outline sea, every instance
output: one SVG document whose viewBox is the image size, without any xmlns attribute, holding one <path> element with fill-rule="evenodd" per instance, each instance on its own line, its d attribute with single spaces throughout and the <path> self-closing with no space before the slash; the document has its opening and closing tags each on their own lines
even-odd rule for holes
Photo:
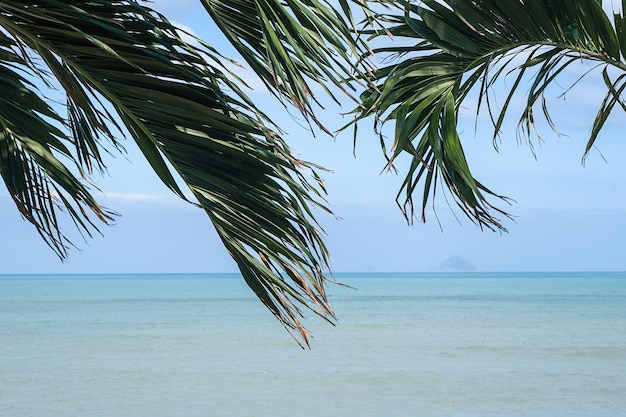
<svg viewBox="0 0 626 417">
<path fill-rule="evenodd" d="M 188 416 L 305 417 L 477 417 L 481 416 L 610 417 L 626 416 L 626 273 L 532 273 L 369 273 L 336 274 L 333 278 L 347 286 L 331 284 L 327 290 L 338 321 L 333 325 L 307 312 L 304 324 L 313 335 L 309 348 L 302 349 L 253 295 L 238 274 L 158 275 L 0 275 L 0 417 L 184 417 Z"/>
</svg>

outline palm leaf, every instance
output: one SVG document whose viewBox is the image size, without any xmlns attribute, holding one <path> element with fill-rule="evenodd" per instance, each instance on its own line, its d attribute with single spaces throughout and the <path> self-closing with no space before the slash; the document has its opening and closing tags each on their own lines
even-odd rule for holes
<svg viewBox="0 0 626 417">
<path fill-rule="evenodd" d="M 59 158 L 75 160 L 68 146 L 71 141 L 62 130 L 63 119 L 42 99 L 35 85 L 19 72 L 40 71 L 29 58 L 20 54 L 16 42 L 0 32 L 0 88 L 3 92 L 0 98 L 0 172 L 9 192 L 19 211 L 33 225 L 46 242 L 59 256 L 64 257 L 72 243 L 62 232 L 57 215 L 60 210 L 66 210 L 81 232 L 88 235 L 97 230 L 88 212 L 106 223 L 113 219 L 114 213 L 100 206 L 93 197 L 84 183 L 69 170 Z"/>
<path fill-rule="evenodd" d="M 361 94 L 362 106 L 355 110 L 355 124 L 373 115 L 377 121 L 396 123 L 393 145 L 389 156 L 390 164 L 403 152 L 411 153 L 413 160 L 399 195 L 405 194 L 403 206 L 408 218 L 412 218 L 413 194 L 419 184 L 423 184 L 422 205 L 422 220 L 427 201 L 435 194 L 436 177 L 441 178 L 462 210 L 479 225 L 495 229 L 504 229 L 499 217 L 508 214 L 491 204 L 489 197 L 505 198 L 492 192 L 473 177 L 462 149 L 458 131 L 458 113 L 471 91 L 479 91 L 478 113 L 485 104 L 493 124 L 493 139 L 495 146 L 511 103 L 524 81 L 530 81 L 525 104 L 518 123 L 518 133 L 528 138 L 537 133 L 535 107 L 540 104 L 544 120 L 556 131 L 546 103 L 545 93 L 568 68 L 582 61 L 588 61 L 603 67 L 602 77 L 607 87 L 607 94 L 598 112 L 587 147 L 587 153 L 591 149 L 606 119 L 617 103 L 623 107 L 624 77 L 620 76 L 613 80 L 606 68 L 626 71 L 624 59 L 626 24 L 622 13 L 613 15 L 613 25 L 598 0 L 513 0 L 504 2 L 495 0 L 424 0 L 417 4 L 402 0 L 403 12 L 385 15 L 380 22 L 387 22 L 386 32 L 395 34 L 399 47 L 387 46 L 373 51 L 384 58 L 397 56 L 395 62 L 376 71 L 371 82 L 376 85 Z M 515 74 L 514 83 L 509 83 L 503 106 L 499 109 L 493 105 L 493 89 L 499 79 Z M 374 39 L 381 34 L 368 32 Z M 599 73 L 590 69 L 585 75 Z"/>
<path fill-rule="evenodd" d="M 326 130 L 315 114 L 313 104 L 321 104 L 314 92 L 313 82 L 322 88 L 337 103 L 336 89 L 351 96 L 355 88 L 352 83 L 364 75 L 369 68 L 366 60 L 356 60 L 369 52 L 366 44 L 358 38 L 351 11 L 352 2 L 367 14 L 371 14 L 366 2 L 359 0 L 339 0 L 340 11 L 324 0 L 240 0 L 234 1 L 212 0 L 200 0 L 214 21 L 247 63 L 265 84 L 268 89 L 278 97 L 284 98 L 299 109 L 304 116 L 312 120 L 320 127 Z"/>
<path fill-rule="evenodd" d="M 323 191 L 313 165 L 295 158 L 280 136 L 270 128 L 271 124 L 230 79 L 219 64 L 222 57 L 209 47 L 198 48 L 189 45 L 180 38 L 176 29 L 164 17 L 135 1 L 40 0 L 27 2 L 0 1 L 0 24 L 5 32 L 4 69 L 16 64 L 29 74 L 42 73 L 14 50 L 39 57 L 41 64 L 67 93 L 69 115 L 66 120 L 37 98 L 31 87 L 23 102 L 13 102 L 13 108 L 0 110 L 4 126 L 9 123 L 34 127 L 26 133 L 15 134 L 11 129 L 2 149 L 0 164 L 6 184 L 25 193 L 22 213 L 39 217 L 32 220 L 39 228 L 51 232 L 47 239 L 59 247 L 61 240 L 57 234 L 56 212 L 51 208 L 57 200 L 85 230 L 91 225 L 81 207 L 85 204 L 104 220 L 110 218 L 97 205 L 79 181 L 53 156 L 62 153 L 85 174 L 91 169 L 90 160 L 103 169 L 100 153 L 105 138 L 119 147 L 109 126 L 118 126 L 123 134 L 132 137 L 157 174 L 172 191 L 185 199 L 185 194 L 175 178 L 179 176 L 209 217 L 230 254 L 237 263 L 247 283 L 266 306 L 288 329 L 297 331 L 307 343 L 307 334 L 299 321 L 301 305 L 328 319 L 334 317 L 325 295 L 323 270 L 327 268 L 327 251 L 321 238 L 322 232 L 312 215 L 314 207 L 325 209 L 322 195 Z M 7 81 L 14 83 L 14 89 L 24 89 L 28 81 L 15 75 Z M 62 188 L 69 197 L 55 198 L 50 185 Z M 26 115 L 38 121 L 24 124 Z M 74 153 L 64 144 L 75 144 Z M 72 201 L 80 206 L 72 209 Z"/>
</svg>

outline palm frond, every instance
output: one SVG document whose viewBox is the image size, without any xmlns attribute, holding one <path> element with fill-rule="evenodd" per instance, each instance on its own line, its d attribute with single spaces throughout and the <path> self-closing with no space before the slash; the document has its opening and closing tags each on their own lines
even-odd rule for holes
<svg viewBox="0 0 626 417">
<path fill-rule="evenodd" d="M 169 167 L 173 168 L 208 215 L 229 252 L 237 263 L 247 283 L 266 306 L 288 329 L 297 331 L 308 344 L 307 334 L 299 321 L 301 305 L 330 320 L 333 315 L 325 295 L 323 270 L 328 267 L 327 254 L 313 211 L 315 207 L 328 211 L 324 204 L 322 187 L 313 165 L 295 158 L 280 136 L 270 128 L 270 123 L 230 79 L 219 64 L 222 57 L 209 47 L 199 49 L 184 42 L 166 18 L 135 1 L 40 0 L 27 2 L 7 1 L 0 2 L 0 24 L 13 44 L 39 58 L 68 95 L 68 119 L 60 117 L 48 107 L 46 116 L 71 128 L 69 134 L 50 128 L 50 122 L 33 134 L 40 143 L 70 142 L 76 144 L 75 155 L 59 145 L 55 148 L 81 167 L 89 166 L 88 160 L 99 162 L 100 137 L 106 137 L 118 147 L 108 126 L 119 126 L 123 133 L 131 136 L 162 181 L 182 198 L 186 198 Z M 39 195 L 43 205 L 29 207 L 43 218 L 42 223 L 54 222 L 55 214 L 48 207 L 54 196 L 45 189 Z M 33 104 L 27 102 L 1 114 L 7 121 L 32 110 Z M 54 161 L 34 159 L 35 165 L 47 171 Z M 81 190 L 80 185 L 60 183 L 69 193 Z M 31 182 L 23 180 L 26 190 L 39 189 Z M 17 142 L 19 149 L 28 149 L 27 142 Z M 59 183 L 59 174 L 50 180 Z M 6 163 L 1 161 L 4 176 Z"/>
<path fill-rule="evenodd" d="M 339 101 L 331 86 L 351 96 L 355 88 L 353 84 L 368 71 L 367 60 L 358 60 L 369 52 L 363 40 L 358 38 L 351 10 L 352 3 L 370 14 L 367 2 L 359 0 L 339 0 L 340 11 L 324 0 L 238 0 L 234 1 L 212 0 L 200 0 L 213 20 L 252 69 L 262 80 L 270 91 L 280 98 L 286 98 L 288 102 L 300 110 L 305 117 L 312 120 L 321 128 L 326 129 L 315 114 L 313 104 L 319 103 L 311 83 L 319 86 L 335 101 Z"/>
<path fill-rule="evenodd" d="M 34 225 L 47 244 L 61 257 L 65 257 L 72 243 L 62 232 L 58 217 L 59 211 L 66 211 L 81 232 L 91 236 L 92 232 L 98 230 L 92 220 L 92 216 L 106 223 L 112 221 L 115 213 L 100 206 L 93 197 L 86 185 L 67 168 L 62 160 L 76 161 L 68 145 L 72 142 L 63 131 L 64 119 L 42 99 L 36 86 L 21 73 L 38 73 L 42 70 L 25 54 L 21 54 L 17 43 L 5 34 L 0 33 L 0 121 L 0 173 L 12 198 L 21 214 Z"/>
<path fill-rule="evenodd" d="M 394 34 L 400 45 L 384 47 L 373 51 L 384 56 L 398 56 L 397 61 L 378 70 L 374 75 L 375 86 L 361 95 L 363 106 L 355 111 L 355 123 L 373 115 L 380 125 L 393 120 L 395 127 L 393 147 L 389 155 L 390 165 L 403 151 L 412 154 L 413 162 L 398 196 L 405 195 L 403 206 L 408 217 L 412 217 L 413 195 L 419 184 L 423 184 L 422 215 L 424 220 L 425 206 L 441 179 L 464 212 L 482 227 L 504 229 L 499 217 L 507 214 L 490 203 L 489 197 L 505 198 L 492 192 L 473 177 L 463 151 L 457 127 L 459 110 L 471 91 L 479 91 L 478 114 L 485 105 L 493 123 L 493 140 L 495 145 L 512 100 L 525 80 L 530 80 L 530 85 L 518 124 L 520 134 L 528 138 L 537 132 L 535 109 L 539 104 L 548 124 L 555 128 L 545 101 L 545 92 L 566 69 L 582 60 L 589 61 L 605 68 L 602 73 L 608 91 L 594 123 L 586 151 L 591 148 L 608 115 L 618 102 L 624 108 L 622 93 L 625 85 L 623 76 L 612 79 L 606 68 L 611 67 L 625 72 L 624 56 L 626 24 L 622 13 L 614 15 L 613 25 L 598 0 L 513 0 L 509 1 L 485 0 L 424 0 L 418 3 L 404 1 L 404 13 L 384 16 L 388 32 Z M 516 73 L 501 109 L 493 106 L 492 91 L 496 81 Z"/>
</svg>

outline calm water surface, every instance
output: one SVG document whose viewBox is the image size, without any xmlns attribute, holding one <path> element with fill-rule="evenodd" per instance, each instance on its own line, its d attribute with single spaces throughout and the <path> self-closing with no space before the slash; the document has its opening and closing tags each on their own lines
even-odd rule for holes
<svg viewBox="0 0 626 417">
<path fill-rule="evenodd" d="M 339 320 L 335 328 L 312 316 L 305 323 L 314 335 L 310 350 L 301 350 L 235 275 L 29 276 L 0 276 L 0 416 L 54 416 L 79 417 L 104 416 L 282 416 L 287 417 L 340 416 L 446 416 L 457 417 L 484 416 L 626 416 L 626 274 L 610 273 L 544 274 L 430 274 L 340 274 L 336 278 L 357 289 L 333 286 L 328 289 Z"/>
</svg>

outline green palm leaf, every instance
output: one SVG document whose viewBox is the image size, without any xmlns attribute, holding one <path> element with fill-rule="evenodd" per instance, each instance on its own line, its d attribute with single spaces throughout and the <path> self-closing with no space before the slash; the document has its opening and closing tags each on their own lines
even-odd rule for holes
<svg viewBox="0 0 626 417">
<path fill-rule="evenodd" d="M 0 68 L 4 94 L 0 99 L 0 167 L 4 181 L 23 215 L 32 222 L 61 256 L 65 256 L 68 241 L 59 230 L 56 207 L 64 208 L 83 231 L 96 230 L 86 209 L 105 222 L 111 220 L 112 213 L 99 207 L 84 183 L 57 158 L 64 157 L 80 176 L 88 176 L 92 169 L 105 169 L 100 152 L 121 147 L 115 138 L 119 134 L 132 137 L 162 181 L 183 199 L 187 197 L 168 167 L 172 166 L 216 227 L 217 232 L 252 290 L 288 329 L 297 331 L 307 343 L 307 334 L 299 321 L 301 304 L 327 319 L 334 317 L 324 292 L 327 251 L 312 212 L 314 207 L 325 209 L 322 196 L 323 191 L 313 165 L 295 158 L 280 136 L 268 127 L 268 121 L 230 79 L 219 63 L 224 58 L 209 47 L 200 49 L 186 44 L 166 18 L 134 1 L 0 1 Z M 52 79 L 66 92 L 68 117 L 62 116 L 39 97 L 32 78 Z"/>
<path fill-rule="evenodd" d="M 72 244 L 61 232 L 57 212 L 65 209 L 81 232 L 88 234 L 97 230 L 91 219 L 93 215 L 106 223 L 112 220 L 114 213 L 99 206 L 84 183 L 75 177 L 59 158 L 75 159 L 69 147 L 72 141 L 62 130 L 64 120 L 42 99 L 35 85 L 19 72 L 39 71 L 29 56 L 23 56 L 16 52 L 18 44 L 5 34 L 0 33 L 0 88 L 3 92 L 0 98 L 0 172 L 10 194 L 21 214 L 34 225 L 47 244 L 61 256 L 65 256 L 67 250 Z"/>
<path fill-rule="evenodd" d="M 313 91 L 312 82 L 322 87 L 334 100 L 338 102 L 332 86 L 349 95 L 355 89 L 351 82 L 362 77 L 369 68 L 366 60 L 357 60 L 368 52 L 367 45 L 355 35 L 357 31 L 352 21 L 351 2 L 367 13 L 371 13 L 366 2 L 359 0 L 339 0 L 340 10 L 336 10 L 329 2 L 316 0 L 239 0 L 235 1 L 211 0 L 200 0 L 208 13 L 255 73 L 259 76 L 271 92 L 297 107 L 305 117 L 312 119 L 320 128 L 325 129 L 314 113 L 313 103 L 319 103 Z"/>
<path fill-rule="evenodd" d="M 612 78 L 607 68 L 626 71 L 624 60 L 626 23 L 623 14 L 614 14 L 613 25 L 598 0 L 514 0 L 508 1 L 486 0 L 425 0 L 417 4 L 402 0 L 403 12 L 383 16 L 380 20 L 388 23 L 387 31 L 399 39 L 399 46 L 386 46 L 374 51 L 384 56 L 400 56 L 395 63 L 379 69 L 372 80 L 376 85 L 362 94 L 362 107 L 356 110 L 356 122 L 371 116 L 383 122 L 394 121 L 395 129 L 393 148 L 389 156 L 390 164 L 403 152 L 411 153 L 413 161 L 398 197 L 404 192 L 404 206 L 407 217 L 413 217 L 413 193 L 419 184 L 423 184 L 422 219 L 427 202 L 433 195 L 439 178 L 451 192 L 456 202 L 469 217 L 481 226 L 503 230 L 499 216 L 507 214 L 490 203 L 489 196 L 497 196 L 473 177 L 463 151 L 458 130 L 458 112 L 471 91 L 479 91 L 478 113 L 485 105 L 492 119 L 495 145 L 512 100 L 525 80 L 530 80 L 530 88 L 526 94 L 526 102 L 518 124 L 520 133 L 527 137 L 535 133 L 535 107 L 540 104 L 545 120 L 554 128 L 543 94 L 567 68 L 582 61 L 589 61 L 603 67 L 602 76 L 608 90 L 594 123 L 586 152 L 591 148 L 609 114 L 618 103 L 624 109 L 622 94 L 625 87 L 624 75 Z M 501 108 L 493 107 L 492 88 L 498 79 L 516 74 Z M 380 33 L 370 33 L 375 39 Z"/>
</svg>

